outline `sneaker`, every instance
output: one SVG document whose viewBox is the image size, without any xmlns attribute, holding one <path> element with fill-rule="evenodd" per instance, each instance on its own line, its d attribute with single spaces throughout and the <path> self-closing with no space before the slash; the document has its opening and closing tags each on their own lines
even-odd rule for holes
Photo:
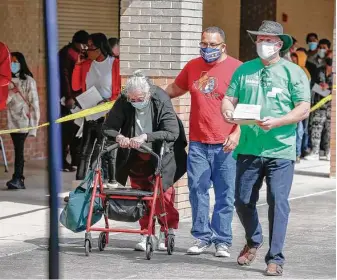
<svg viewBox="0 0 337 280">
<path fill-rule="evenodd" d="M 165 233 L 161 231 L 160 232 L 158 242 L 158 250 L 161 251 L 167 251 L 166 240 Z M 168 234 L 171 235 L 175 235 L 174 232 L 174 231 L 171 227 L 168 231 Z"/>
<path fill-rule="evenodd" d="M 326 152 L 326 160 L 329 161 L 331 160 L 331 155 L 329 151 L 327 154 Z"/>
<path fill-rule="evenodd" d="M 161 231 L 160 231 L 159 235 L 158 246 L 158 250 L 161 251 L 166 251 L 167 249 L 165 242 L 166 240 L 165 233 Z"/>
<path fill-rule="evenodd" d="M 200 240 L 196 240 L 193 246 L 191 247 L 187 250 L 187 254 L 194 255 L 198 255 L 202 253 L 208 248 L 211 246 L 211 243 L 208 243 L 204 241 Z"/>
<path fill-rule="evenodd" d="M 140 242 L 136 244 L 135 249 L 137 251 L 145 251 L 146 249 L 146 244 L 147 236 L 145 235 L 141 235 L 141 237 Z"/>
<path fill-rule="evenodd" d="M 265 275 L 268 276 L 282 276 L 283 274 L 283 267 L 280 265 L 273 263 L 269 263 L 267 266 L 267 268 L 265 272 Z"/>
<path fill-rule="evenodd" d="M 263 245 L 261 243 L 259 247 L 255 247 L 251 248 L 246 244 L 243 249 L 240 253 L 238 258 L 237 259 L 238 264 L 244 266 L 244 265 L 248 266 L 255 260 L 257 253 L 258 249 Z"/>
<path fill-rule="evenodd" d="M 305 160 L 314 161 L 318 161 L 319 159 L 319 153 L 311 153 L 311 154 L 307 156 L 304 158 Z"/>
<path fill-rule="evenodd" d="M 116 181 L 112 182 L 113 181 L 110 181 L 106 184 L 108 189 L 114 189 L 118 188 L 119 185 L 118 184 Z"/>
<path fill-rule="evenodd" d="M 62 171 L 67 172 L 73 172 L 77 170 L 77 169 L 70 164 L 66 161 L 66 162 L 63 163 Z"/>
<path fill-rule="evenodd" d="M 216 245 L 216 248 L 215 257 L 230 257 L 230 254 L 228 246 L 225 244 L 220 244 Z"/>
<path fill-rule="evenodd" d="M 300 163 L 300 156 L 297 156 L 296 159 L 296 163 Z"/>
<path fill-rule="evenodd" d="M 17 178 L 13 176 L 13 178 L 9 181 L 6 183 L 6 185 L 8 188 L 8 190 L 12 190 L 25 189 L 24 180 L 23 176 L 22 178 Z"/>
<path fill-rule="evenodd" d="M 141 235 L 141 239 L 139 243 L 136 244 L 135 249 L 137 251 L 146 251 L 146 247 L 147 235 Z M 158 245 L 158 239 L 156 237 L 152 237 L 153 245 L 154 247 L 152 248 L 156 249 Z"/>
</svg>

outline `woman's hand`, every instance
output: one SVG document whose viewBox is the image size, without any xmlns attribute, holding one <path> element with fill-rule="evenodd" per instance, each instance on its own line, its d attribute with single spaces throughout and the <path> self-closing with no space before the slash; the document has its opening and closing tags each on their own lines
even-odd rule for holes
<svg viewBox="0 0 337 280">
<path fill-rule="evenodd" d="M 142 134 L 142 135 L 135 137 L 131 138 L 130 141 L 130 148 L 137 149 L 139 149 L 141 145 L 147 141 L 147 134 Z"/>
<path fill-rule="evenodd" d="M 124 135 L 118 135 L 116 138 L 116 142 L 119 143 L 120 147 L 123 148 L 129 148 L 130 146 L 130 139 L 127 137 L 122 136 Z"/>
<path fill-rule="evenodd" d="M 82 64 L 85 60 L 86 59 L 82 56 L 84 55 L 80 53 L 77 58 L 77 60 L 76 64 Z"/>
</svg>

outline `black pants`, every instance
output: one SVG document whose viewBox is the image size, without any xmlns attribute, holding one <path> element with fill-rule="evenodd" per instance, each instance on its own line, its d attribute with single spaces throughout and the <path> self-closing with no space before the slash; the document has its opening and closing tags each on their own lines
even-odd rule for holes
<svg viewBox="0 0 337 280">
<path fill-rule="evenodd" d="M 24 161 L 24 144 L 27 137 L 28 133 L 10 133 L 13 142 L 15 154 L 14 173 L 12 177 L 21 179 L 23 177 Z"/>
<path fill-rule="evenodd" d="M 104 118 L 101 118 L 96 121 L 85 121 L 83 129 L 83 133 L 81 145 L 81 151 L 80 160 L 76 175 L 76 180 L 83 180 L 86 175 L 88 167 L 90 160 L 90 166 L 97 159 L 103 140 L 103 136 L 101 131 L 104 120 Z M 96 144 L 94 143 L 96 139 Z M 91 152 L 92 155 L 90 159 Z"/>
<path fill-rule="evenodd" d="M 67 161 L 67 157 L 68 153 L 70 153 L 71 159 L 71 166 L 79 166 L 80 148 L 81 139 L 77 138 L 76 137 L 77 131 L 78 133 L 79 127 L 73 122 L 75 121 L 69 121 L 61 124 L 62 134 L 62 152 L 63 166 Z M 61 106 L 61 116 L 63 117 L 71 114 L 71 111 L 67 108 L 63 106 Z"/>
</svg>

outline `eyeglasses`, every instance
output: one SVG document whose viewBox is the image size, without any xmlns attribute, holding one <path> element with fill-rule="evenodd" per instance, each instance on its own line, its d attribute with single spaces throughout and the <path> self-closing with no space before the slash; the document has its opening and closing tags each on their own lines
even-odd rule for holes
<svg viewBox="0 0 337 280">
<path fill-rule="evenodd" d="M 218 44 L 212 43 L 200 42 L 199 45 L 201 48 L 205 48 L 209 47 L 214 49 L 223 44 L 225 43 L 223 42 L 222 42 Z"/>
<path fill-rule="evenodd" d="M 127 101 L 131 103 L 136 102 L 144 102 L 146 100 L 147 96 L 146 94 L 145 96 L 133 98 L 128 97 L 130 96 L 127 97 Z"/>
</svg>

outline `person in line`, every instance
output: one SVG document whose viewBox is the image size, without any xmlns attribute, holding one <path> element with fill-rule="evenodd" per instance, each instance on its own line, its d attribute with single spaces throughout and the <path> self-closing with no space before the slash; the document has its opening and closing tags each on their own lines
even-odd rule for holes
<svg viewBox="0 0 337 280">
<path fill-rule="evenodd" d="M 297 40 L 293 37 L 292 36 L 293 44 L 289 49 L 287 52 L 283 53 L 281 53 L 281 57 L 282 57 L 287 60 L 290 61 L 292 61 L 292 53 L 293 55 L 296 51 L 298 47 Z"/>
<path fill-rule="evenodd" d="M 318 35 L 315 33 L 308 33 L 306 37 L 306 42 L 308 46 L 308 59 L 312 56 L 316 55 L 317 53 L 318 41 Z"/>
<path fill-rule="evenodd" d="M 30 70 L 22 53 L 18 52 L 13 52 L 11 55 L 11 65 L 12 79 L 8 87 L 9 89 L 9 94 L 7 100 L 7 111 L 8 129 L 20 129 L 19 132 L 10 134 L 14 147 L 15 156 L 14 169 L 14 173 L 11 180 L 6 183 L 9 190 L 25 189 L 24 179 L 24 146 L 27 136 L 36 137 L 37 129 L 26 130 L 25 128 L 38 126 L 40 117 L 39 100 L 36 83 Z"/>
<path fill-rule="evenodd" d="M 259 196 L 259 191 L 262 186 L 264 178 L 266 178 L 269 227 L 269 249 L 264 260 L 267 265 L 266 274 L 270 276 L 278 276 L 283 274 L 284 256 L 283 251 L 290 209 L 288 199 L 292 183 L 294 171 L 294 162 L 296 158 L 296 124 L 309 116 L 310 107 L 310 91 L 308 78 L 305 73 L 299 66 L 280 57 L 280 51 L 287 51 L 292 44 L 291 36 L 284 34 L 282 25 L 276 22 L 265 20 L 257 31 L 248 31 L 251 37 L 256 36 L 255 40 L 258 57 L 241 65 L 234 74 L 227 91 L 227 94 L 223 101 L 222 112 L 226 121 L 230 122 L 237 104 L 261 105 L 261 121 L 257 121 L 255 125 L 249 125 L 241 126 L 241 136 L 239 144 L 236 150 L 237 158 L 237 165 L 235 203 L 236 211 L 245 230 L 246 244 L 237 259 L 238 265 L 250 265 L 254 260 L 258 250 L 263 244 L 262 228 L 258 216 L 256 206 Z"/>
<path fill-rule="evenodd" d="M 102 159 L 102 164 L 104 164 L 106 168 L 103 168 L 105 178 L 104 182 L 109 189 L 113 188 L 118 187 L 118 184 L 115 178 L 115 168 L 116 150 L 110 152 L 105 154 Z M 119 39 L 117 38 L 109 38 L 108 41 L 111 48 L 112 54 L 114 58 L 115 58 L 117 63 L 119 63 Z M 112 144 L 112 140 L 108 138 L 106 141 L 106 146 L 108 146 Z"/>
<path fill-rule="evenodd" d="M 321 39 L 318 44 L 317 50 L 316 54 L 312 55 L 309 58 L 308 56 L 308 61 L 312 63 L 317 67 L 315 68 L 321 68 L 319 67 L 325 66 L 325 58 L 327 53 L 330 49 L 331 47 L 331 42 L 327 39 Z M 316 72 L 316 74 L 315 77 L 317 74 Z"/>
<path fill-rule="evenodd" d="M 6 107 L 6 103 L 8 96 L 8 86 L 10 82 L 12 77 L 11 70 L 11 60 L 10 53 L 8 48 L 4 43 L 0 42 L 0 110 L 4 110 Z"/>
<path fill-rule="evenodd" d="M 80 53 L 82 55 L 84 47 L 87 43 L 89 35 L 86 31 L 80 30 L 73 35 L 72 42 L 63 47 L 59 52 L 60 82 L 60 90 L 61 88 L 60 96 L 62 101 L 61 104 L 61 118 L 72 113 L 71 111 L 76 105 L 75 98 L 82 93 L 82 90 L 73 91 L 72 86 L 72 73 Z M 62 152 L 63 164 L 62 168 L 64 171 L 75 172 L 79 163 L 79 156 L 80 138 L 76 137 L 79 127 L 72 121 L 61 123 L 62 133 Z M 71 162 L 66 161 L 69 151 L 71 158 Z"/>
<path fill-rule="evenodd" d="M 121 83 L 118 59 L 114 59 L 107 37 L 101 33 L 94 33 L 89 36 L 88 41 L 87 53 L 88 59 L 84 60 L 81 54 L 78 55 L 78 59 L 73 71 L 72 78 L 72 88 L 76 91 L 80 90 L 84 92 L 94 86 L 105 101 L 116 100 L 120 92 L 120 87 Z M 95 121 L 89 121 L 85 120 L 84 124 L 81 148 L 81 153 L 79 166 L 76 175 L 76 180 L 83 180 L 87 172 L 87 169 L 92 151 L 91 163 L 94 162 L 98 155 L 103 139 L 101 130 L 104 120 L 104 116 Z M 97 139 L 95 147 L 94 146 Z"/>
<path fill-rule="evenodd" d="M 304 147 L 303 142 L 304 135 L 308 133 L 308 122 L 309 118 L 306 119 L 298 123 L 297 127 L 296 136 L 296 162 L 300 164 L 300 160 L 301 156 L 305 151 L 306 147 Z M 306 69 L 306 64 L 307 56 L 305 52 L 301 51 L 295 51 L 297 52 L 291 54 L 292 60 L 295 64 L 299 65 L 305 73 L 307 75 L 309 82 L 311 81 L 311 77 L 309 72 L 307 68 Z"/>
<path fill-rule="evenodd" d="M 331 120 L 331 100 L 323 105 L 318 109 L 312 113 L 311 128 L 311 140 L 312 150 L 310 155 L 309 155 L 304 159 L 311 160 L 320 160 L 320 147 L 322 147 L 325 153 L 327 160 L 330 160 L 330 142 Z M 317 69 L 317 77 L 314 77 L 314 82 L 321 86 L 322 90 L 327 90 L 332 91 L 333 82 L 332 67 L 332 51 L 329 50 L 326 55 L 324 65 Z M 316 92 L 312 92 L 314 93 L 314 104 L 320 102 L 324 97 Z"/>
<path fill-rule="evenodd" d="M 118 38 L 110 37 L 112 38 L 108 38 L 110 39 L 108 40 L 111 47 L 113 56 L 117 58 L 119 58 L 120 52 L 120 40 Z"/>
<path fill-rule="evenodd" d="M 128 177 L 130 177 L 131 187 L 136 189 L 149 190 L 153 190 L 153 176 L 155 167 L 150 155 L 139 148 L 143 143 L 152 149 L 155 153 L 160 154 L 161 145 L 165 142 L 165 151 L 162 160 L 162 180 L 165 193 L 165 203 L 168 225 L 170 234 L 174 234 L 174 230 L 178 228 L 179 218 L 179 213 L 174 206 L 175 192 L 173 185 L 186 171 L 186 154 L 185 149 L 187 145 L 183 126 L 179 119 L 179 123 L 170 99 L 167 95 L 164 90 L 152 84 L 140 71 L 136 71 L 127 81 L 125 91 L 117 100 L 115 104 L 109 113 L 106 121 L 103 127 L 103 132 L 113 140 L 120 144 L 121 149 L 118 150 L 116 162 L 116 179 L 120 184 L 125 185 Z M 161 216 L 158 221 L 161 225 L 158 247 L 159 250 L 166 250 L 162 218 Z M 136 250 L 146 251 L 146 236 L 142 234 L 140 242 L 135 247 Z M 139 222 L 142 230 L 148 228 L 148 213 Z M 160 211 L 160 205 L 157 201 L 156 211 Z M 185 156 L 181 159 L 181 154 Z"/>
<path fill-rule="evenodd" d="M 201 57 L 189 61 L 172 84 L 168 86 L 167 91 L 171 98 L 175 98 L 181 96 L 187 92 L 191 93 L 190 138 L 187 171 L 188 177 L 189 195 L 192 211 L 192 226 L 191 233 L 195 239 L 193 246 L 188 249 L 187 254 L 200 254 L 214 243 L 216 249 L 215 257 L 230 257 L 229 248 L 232 244 L 232 233 L 231 226 L 234 208 L 235 161 L 231 155 L 237 144 L 240 136 L 240 127 L 224 122 L 221 115 L 221 103 L 232 75 L 241 62 L 227 54 L 224 31 L 218 27 L 208 27 L 201 33 L 200 51 Z M 209 218 L 210 205 L 209 190 L 212 184 L 215 195 L 215 204 L 211 222 Z"/>
</svg>

